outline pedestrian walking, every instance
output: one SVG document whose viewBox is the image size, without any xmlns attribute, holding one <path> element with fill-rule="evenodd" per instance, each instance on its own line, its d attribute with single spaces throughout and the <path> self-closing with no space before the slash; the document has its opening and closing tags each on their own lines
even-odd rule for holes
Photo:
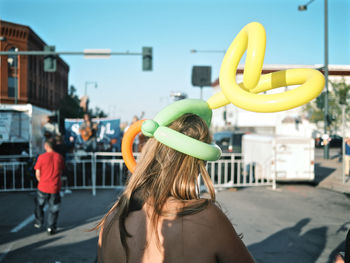
<svg viewBox="0 0 350 263">
<path fill-rule="evenodd" d="M 345 175 L 348 176 L 349 176 L 350 162 L 350 138 L 348 137 L 346 137 L 345 142 Z"/>
<path fill-rule="evenodd" d="M 48 213 L 47 232 L 51 235 L 55 233 L 57 229 L 57 222 L 59 211 L 60 199 L 61 177 L 64 167 L 64 161 L 62 156 L 58 153 L 54 151 L 54 139 L 49 139 L 45 141 L 44 147 L 46 152 L 40 155 L 39 156 L 34 168 L 36 177 L 38 181 L 37 194 L 35 201 L 35 221 L 34 228 L 42 228 L 44 221 L 44 213 L 43 209 L 46 203 L 48 203 Z"/>
</svg>

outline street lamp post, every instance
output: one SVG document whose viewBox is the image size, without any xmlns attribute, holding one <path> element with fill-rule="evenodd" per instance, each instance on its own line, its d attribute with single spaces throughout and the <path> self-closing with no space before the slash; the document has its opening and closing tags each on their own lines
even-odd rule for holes
<svg viewBox="0 0 350 263">
<path fill-rule="evenodd" d="M 183 92 L 171 92 L 170 94 L 170 98 L 171 97 L 175 100 L 173 101 L 177 101 L 180 100 L 185 99 L 187 98 L 187 94 Z"/>
<path fill-rule="evenodd" d="M 324 0 L 324 64 L 325 86 L 325 97 L 324 128 L 324 134 L 327 134 L 328 122 L 328 0 Z M 329 144 L 325 144 L 324 147 L 324 159 L 329 159 Z M 299 5 L 298 8 L 299 11 L 305 11 L 307 10 L 307 6 L 313 2 L 315 0 L 310 0 L 309 2 L 304 5 Z"/>
<path fill-rule="evenodd" d="M 191 48 L 190 53 L 221 53 L 225 54 L 227 52 L 224 50 L 202 50 L 192 49 Z M 200 87 L 200 99 L 202 99 L 202 88 L 204 87 Z M 226 105 L 225 108 L 226 110 Z"/>
<path fill-rule="evenodd" d="M 193 49 L 189 51 L 192 53 L 221 53 L 225 54 L 227 52 L 224 50 L 201 50 Z"/>
<path fill-rule="evenodd" d="M 17 104 L 18 102 L 18 83 L 19 79 L 18 72 L 18 65 L 19 57 L 20 56 L 17 55 L 13 56 L 11 64 L 12 62 L 14 66 L 14 74 L 15 78 L 14 85 L 14 104 Z M 1 42 L 5 42 L 7 41 L 6 37 L 2 36 L 0 36 L 0 40 Z M 18 48 L 16 48 L 15 47 L 14 52 L 18 52 Z M 1 56 L 0 58 L 0 65 L 1 63 Z M 9 59 L 8 57 L 8 61 L 9 63 Z"/>
<path fill-rule="evenodd" d="M 87 96 L 87 88 L 89 84 L 94 84 L 94 87 L 97 88 L 97 82 L 93 81 L 86 81 L 85 84 L 85 90 L 84 95 Z"/>
<path fill-rule="evenodd" d="M 85 114 L 86 113 L 88 112 L 89 98 L 87 94 L 87 89 L 89 84 L 94 84 L 94 87 L 97 88 L 97 82 L 93 81 L 86 81 L 85 84 L 84 98 L 83 103 L 81 101 L 81 105 L 84 105 L 85 103 L 85 106 L 81 106 L 83 109 Z"/>
</svg>

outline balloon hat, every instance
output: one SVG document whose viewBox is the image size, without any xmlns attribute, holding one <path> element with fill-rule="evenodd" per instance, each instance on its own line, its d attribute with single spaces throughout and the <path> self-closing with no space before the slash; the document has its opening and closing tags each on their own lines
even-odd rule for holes
<svg viewBox="0 0 350 263">
<path fill-rule="evenodd" d="M 209 127 L 211 122 L 212 110 L 226 105 L 230 103 L 245 110 L 256 112 L 276 112 L 291 109 L 302 105 L 317 97 L 322 92 L 325 82 L 324 76 L 319 71 L 312 69 L 290 69 L 261 75 L 266 45 L 266 35 L 264 27 L 260 23 L 252 22 L 245 26 L 238 34 L 229 47 L 224 57 L 220 70 L 219 78 L 221 91 L 215 94 L 207 101 L 195 99 L 187 99 L 178 101 L 168 106 L 159 112 L 153 120 L 142 120 L 135 123 L 127 130 L 122 141 L 122 154 L 126 165 L 131 172 L 135 170 L 136 163 L 132 151 L 132 145 L 135 137 L 141 131 L 145 136 L 152 137 L 171 148 L 202 160 L 213 161 L 219 159 L 221 155 L 221 151 L 218 145 L 201 142 L 167 127 L 172 122 L 187 113 L 194 113 L 203 119 Z M 245 51 L 247 51 L 242 84 L 236 82 L 236 73 L 238 65 Z M 282 93 L 274 94 L 258 94 L 268 90 L 293 85 L 301 85 L 296 88 Z"/>
</svg>

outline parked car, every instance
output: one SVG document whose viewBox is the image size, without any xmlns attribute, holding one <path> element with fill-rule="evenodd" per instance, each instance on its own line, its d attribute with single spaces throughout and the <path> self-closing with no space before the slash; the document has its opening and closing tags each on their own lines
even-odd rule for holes
<svg viewBox="0 0 350 263">
<path fill-rule="evenodd" d="M 341 136 L 337 135 L 331 135 L 330 137 L 331 139 L 329 145 L 331 147 L 338 148 L 342 147 L 343 138 Z"/>
<path fill-rule="evenodd" d="M 342 143 L 343 139 L 341 136 L 337 135 L 330 135 L 329 140 L 328 138 L 329 143 L 329 147 L 334 148 L 340 148 L 342 147 Z M 323 142 L 322 138 L 319 137 L 315 139 L 315 147 L 318 148 L 322 148 L 324 145 L 324 140 Z"/>
<path fill-rule="evenodd" d="M 242 152 L 241 147 L 242 149 L 242 137 L 245 133 L 241 131 L 225 131 L 221 132 L 218 132 L 214 133 L 214 142 L 221 148 L 222 152 L 227 153 L 240 153 Z"/>
</svg>

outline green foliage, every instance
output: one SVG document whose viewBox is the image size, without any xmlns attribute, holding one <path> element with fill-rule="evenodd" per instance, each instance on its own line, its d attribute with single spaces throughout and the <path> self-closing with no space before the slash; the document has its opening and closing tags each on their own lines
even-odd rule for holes
<svg viewBox="0 0 350 263">
<path fill-rule="evenodd" d="M 338 100 L 339 104 L 341 104 L 346 105 L 347 103 L 348 98 L 349 100 L 349 95 L 350 85 L 347 85 L 344 80 L 342 82 L 334 83 L 332 83 L 333 88 L 338 94 Z"/>
<path fill-rule="evenodd" d="M 107 115 L 103 110 L 98 107 L 94 107 L 96 108 L 92 110 L 89 110 L 89 115 L 93 117 L 94 118 L 102 118 L 107 117 Z"/>
<path fill-rule="evenodd" d="M 80 106 L 80 100 L 76 92 L 77 92 L 76 88 L 74 86 L 70 86 L 68 94 L 65 97 L 61 102 L 59 109 L 61 118 L 63 119 L 68 118 L 83 118 L 84 112 L 83 108 L 81 107 Z M 107 117 L 107 115 L 103 110 L 98 107 L 94 108 L 96 109 L 90 109 L 88 110 L 88 114 L 92 117 L 99 117 L 97 118 Z"/>
<path fill-rule="evenodd" d="M 316 99 L 316 106 L 321 110 L 323 110 L 325 105 L 325 92 L 322 92 Z"/>
<path fill-rule="evenodd" d="M 65 96 L 61 102 L 59 109 L 60 111 L 61 118 L 65 119 L 66 118 L 82 118 L 83 116 L 83 110 L 80 106 L 80 100 L 76 93 L 77 89 L 73 86 L 70 86 L 69 90 L 68 95 Z"/>
<path fill-rule="evenodd" d="M 338 130 L 341 125 L 342 119 L 342 113 L 341 104 L 346 105 L 346 110 L 345 108 L 346 115 L 346 119 L 349 120 L 350 118 L 350 107 L 349 103 L 350 95 L 349 93 L 350 89 L 350 85 L 346 83 L 343 78 L 340 82 L 331 82 L 331 87 L 329 88 L 328 99 L 328 117 L 327 119 L 329 123 L 328 127 L 330 131 L 334 131 Z M 320 96 L 313 101 L 304 106 L 304 110 L 309 117 L 310 121 L 316 123 L 324 120 L 325 91 Z"/>
</svg>

